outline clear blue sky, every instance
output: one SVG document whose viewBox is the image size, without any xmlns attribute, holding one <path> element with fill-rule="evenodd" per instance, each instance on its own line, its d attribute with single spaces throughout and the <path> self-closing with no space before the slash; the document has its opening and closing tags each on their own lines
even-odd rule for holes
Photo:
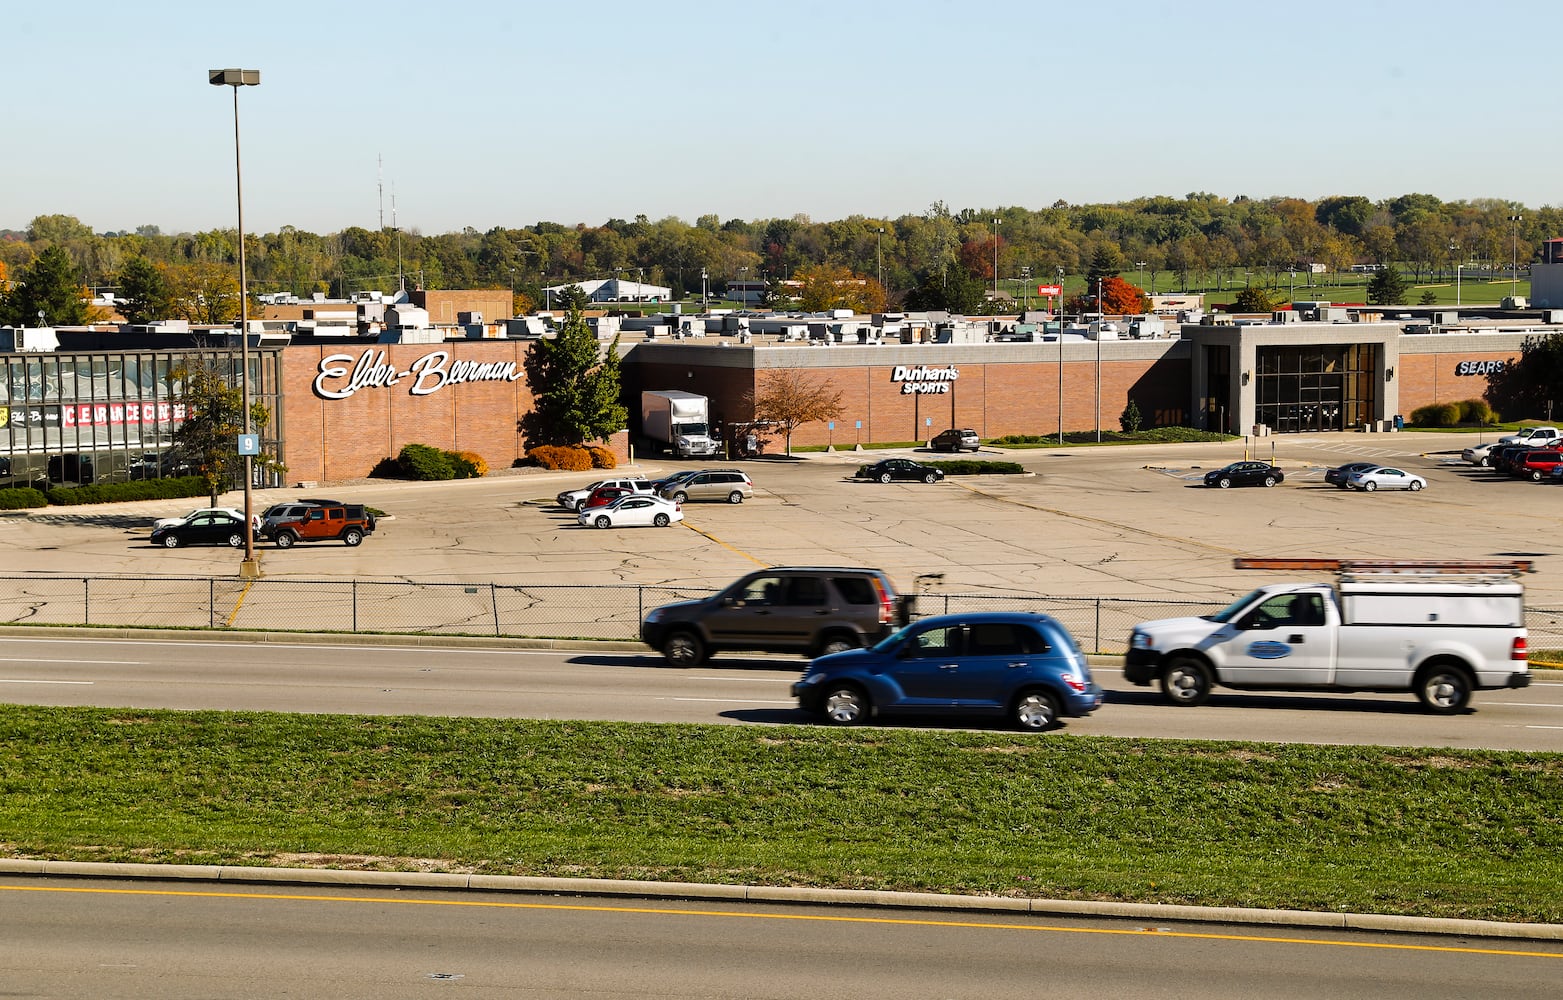
<svg viewBox="0 0 1563 1000">
<path fill-rule="evenodd" d="M 1200 190 L 1228 196 L 1431 193 L 1446 200 L 1490 197 L 1557 205 L 1563 173 L 1563 130 L 1555 112 L 1560 9 L 1542 0 L 1259 3 L 1230 0 L 1120 0 L 1116 3 L 801 0 L 780 4 L 677 0 L 662 2 L 274 2 L 258 4 L 85 0 L 71 4 L 7 3 L 0 14 L 11 75 L 0 160 L 0 228 L 23 228 L 38 214 L 72 214 L 99 232 L 154 223 L 169 233 L 234 225 L 232 90 L 207 85 L 208 68 L 259 68 L 263 84 L 239 92 L 247 230 L 375 228 L 381 208 L 377 159 L 383 156 L 384 224 L 398 223 L 426 234 L 550 222 L 599 224 L 612 217 L 832 218 L 918 213 L 938 199 L 955 209 L 1099 202 Z"/>
</svg>

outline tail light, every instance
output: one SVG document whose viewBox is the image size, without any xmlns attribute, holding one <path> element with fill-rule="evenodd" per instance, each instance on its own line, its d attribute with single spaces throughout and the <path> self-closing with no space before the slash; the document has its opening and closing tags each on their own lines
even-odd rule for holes
<svg viewBox="0 0 1563 1000">
<path fill-rule="evenodd" d="M 893 599 L 881 582 L 876 577 L 873 582 L 879 598 L 880 610 L 879 623 L 883 625 L 893 624 L 894 616 Z"/>
<path fill-rule="evenodd" d="M 1061 674 L 1060 680 L 1072 690 L 1078 693 L 1083 693 L 1087 690 L 1088 686 L 1082 677 L 1072 672 Z"/>
<path fill-rule="evenodd" d="M 1522 636 L 1514 638 L 1511 648 L 1511 660 L 1518 661 L 1528 661 L 1527 642 L 1526 637 Z"/>
</svg>

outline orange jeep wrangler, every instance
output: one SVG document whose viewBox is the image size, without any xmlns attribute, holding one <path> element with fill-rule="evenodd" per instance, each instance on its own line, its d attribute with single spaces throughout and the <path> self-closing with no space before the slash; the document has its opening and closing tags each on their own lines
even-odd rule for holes
<svg viewBox="0 0 1563 1000">
<path fill-rule="evenodd" d="M 358 546 L 365 536 L 375 531 L 375 518 L 361 505 L 341 505 L 337 506 L 311 506 L 300 509 L 286 517 L 275 521 L 268 519 L 263 528 L 263 534 L 279 548 L 288 548 L 300 541 L 340 540 L 349 546 Z"/>
</svg>

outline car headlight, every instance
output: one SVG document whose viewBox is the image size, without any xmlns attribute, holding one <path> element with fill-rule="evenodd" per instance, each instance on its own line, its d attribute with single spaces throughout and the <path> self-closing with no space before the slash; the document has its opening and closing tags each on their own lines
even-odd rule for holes
<svg viewBox="0 0 1563 1000">
<path fill-rule="evenodd" d="M 1147 634 L 1136 631 L 1131 634 L 1130 641 L 1130 649 L 1142 650 L 1151 648 L 1151 639 Z"/>
<path fill-rule="evenodd" d="M 645 622 L 652 623 L 659 621 L 662 616 L 662 609 L 652 609 L 645 617 Z"/>
</svg>

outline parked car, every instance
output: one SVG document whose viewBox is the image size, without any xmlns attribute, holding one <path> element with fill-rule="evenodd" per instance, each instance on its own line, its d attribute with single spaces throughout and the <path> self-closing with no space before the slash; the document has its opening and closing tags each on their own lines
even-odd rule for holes
<svg viewBox="0 0 1563 1000">
<path fill-rule="evenodd" d="M 1481 467 L 1489 467 L 1491 463 L 1490 452 L 1499 442 L 1488 442 L 1465 448 L 1461 454 L 1462 461 Z"/>
<path fill-rule="evenodd" d="M 954 452 L 962 450 L 978 451 L 982 445 L 975 430 L 968 428 L 963 429 L 951 428 L 940 432 L 930 442 L 930 447 L 935 450 Z"/>
<path fill-rule="evenodd" d="M 893 458 L 860 467 L 856 478 L 874 480 L 883 483 L 889 483 L 893 481 L 919 481 L 931 484 L 943 480 L 946 473 L 936 467 L 901 458 Z"/>
<path fill-rule="evenodd" d="M 1377 463 L 1369 462 L 1352 462 L 1326 471 L 1325 480 L 1327 484 L 1333 484 L 1343 490 L 1349 488 L 1349 478 L 1353 473 L 1370 470 L 1377 467 Z"/>
<path fill-rule="evenodd" d="M 614 486 L 601 486 L 591 492 L 585 500 L 577 508 L 578 513 L 588 509 L 605 506 L 624 496 L 630 495 L 633 491 L 624 487 Z"/>
<path fill-rule="evenodd" d="M 1242 461 L 1232 463 L 1220 469 L 1213 470 L 1204 476 L 1204 482 L 1206 486 L 1224 489 L 1234 486 L 1261 485 L 1267 487 L 1271 487 L 1284 481 L 1284 472 L 1280 469 L 1263 462 L 1253 461 Z"/>
<path fill-rule="evenodd" d="M 1403 489 L 1413 491 L 1421 491 L 1427 485 L 1427 481 L 1422 477 L 1396 468 L 1377 466 L 1354 473 L 1349 477 L 1348 484 L 1353 489 L 1370 492 L 1380 489 Z"/>
<path fill-rule="evenodd" d="M 1528 478 L 1536 482 L 1541 481 L 1563 465 L 1563 452 L 1555 449 L 1543 449 L 1526 452 L 1512 467 L 1511 475 L 1520 478 Z"/>
<path fill-rule="evenodd" d="M 625 494 L 603 506 L 585 508 L 577 515 L 580 525 L 601 528 L 636 526 L 665 527 L 684 518 L 680 504 L 655 495 L 643 494 Z"/>
<path fill-rule="evenodd" d="M 224 513 L 236 519 L 242 524 L 244 520 L 244 514 L 242 510 L 235 508 L 198 508 L 185 515 L 174 517 L 161 518 L 154 521 L 153 529 L 165 528 L 184 523 L 198 516 L 210 513 Z M 253 528 L 258 531 L 262 520 L 259 514 L 252 517 Z"/>
<path fill-rule="evenodd" d="M 681 504 L 690 500 L 723 500 L 736 505 L 752 495 L 753 485 L 748 475 L 740 470 L 701 470 L 680 482 L 662 486 L 660 495 Z"/>
<path fill-rule="evenodd" d="M 1534 448 L 1549 447 L 1556 447 L 1563 442 L 1563 432 L 1554 426 L 1537 426 L 1523 429 L 1515 434 L 1502 436 L 1498 442 L 1505 444 L 1523 444 Z"/>
<path fill-rule="evenodd" d="M 365 537 L 376 530 L 376 519 L 364 506 L 355 504 L 327 506 L 296 503 L 282 513 L 268 518 L 263 522 L 262 534 L 280 548 L 289 548 L 301 541 L 339 540 L 349 546 L 358 546 Z"/>
<path fill-rule="evenodd" d="M 186 519 L 154 528 L 151 534 L 151 544 L 172 548 L 188 545 L 207 545 L 226 544 L 237 549 L 244 545 L 245 532 L 242 512 L 211 509 L 196 512 Z"/>
<path fill-rule="evenodd" d="M 583 488 L 561 491 L 556 498 L 558 505 L 562 508 L 579 512 L 593 491 L 603 487 L 617 487 L 631 492 L 652 493 L 656 491 L 652 481 L 641 478 L 623 478 L 621 479 L 607 479 L 594 482 Z"/>
<path fill-rule="evenodd" d="M 816 658 L 791 690 L 800 707 L 840 726 L 861 723 L 873 716 L 942 714 L 971 717 L 1006 717 L 1020 729 L 1037 732 L 1054 727 L 1063 716 L 1083 717 L 1102 705 L 1103 691 L 1093 679 L 1085 656 L 1068 630 L 1049 615 L 1025 612 L 988 612 L 934 616 L 908 625 L 872 647 Z"/>
<path fill-rule="evenodd" d="M 887 636 L 904 610 L 888 577 L 877 569 L 845 567 L 774 567 L 749 573 L 711 597 L 666 605 L 649 611 L 641 625 L 641 641 L 662 652 L 671 665 L 688 666 L 705 662 L 715 651 L 738 650 L 799 653 L 814 656 L 866 646 Z"/>
</svg>

